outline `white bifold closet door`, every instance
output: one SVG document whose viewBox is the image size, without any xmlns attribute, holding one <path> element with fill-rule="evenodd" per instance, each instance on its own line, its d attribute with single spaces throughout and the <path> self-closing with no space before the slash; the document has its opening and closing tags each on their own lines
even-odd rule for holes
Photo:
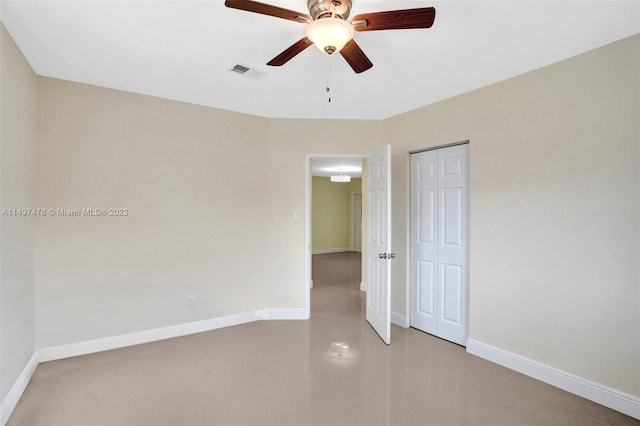
<svg viewBox="0 0 640 426">
<path fill-rule="evenodd" d="M 412 327 L 465 346 L 468 335 L 468 275 L 468 203 L 468 144 L 464 144 L 411 154 L 411 267 L 411 300 L 410 323 Z"/>
</svg>

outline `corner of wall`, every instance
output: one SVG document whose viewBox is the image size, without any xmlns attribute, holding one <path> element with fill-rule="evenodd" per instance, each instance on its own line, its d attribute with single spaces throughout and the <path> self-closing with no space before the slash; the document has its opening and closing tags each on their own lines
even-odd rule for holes
<svg viewBox="0 0 640 426">
<path fill-rule="evenodd" d="M 37 351 L 35 351 L 23 369 L 5 397 L 2 400 L 0 404 L 0 424 L 4 426 L 8 420 L 27 386 L 37 367 L 39 361 L 38 358 L 39 356 Z"/>
</svg>

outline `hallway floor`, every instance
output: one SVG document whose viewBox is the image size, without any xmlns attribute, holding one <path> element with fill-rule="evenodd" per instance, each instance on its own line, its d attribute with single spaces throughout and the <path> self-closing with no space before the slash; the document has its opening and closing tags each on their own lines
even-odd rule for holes
<svg viewBox="0 0 640 426">
<path fill-rule="evenodd" d="M 9 426 L 24 425 L 352 425 L 636 425 L 640 422 L 604 407 L 468 354 L 464 348 L 413 329 L 392 328 L 392 345 L 384 345 L 364 318 L 364 293 L 359 292 L 360 258 L 356 253 L 314 255 L 313 266 L 312 312 L 310 321 L 263 321 L 137 346 L 45 363 L 39 366 L 8 423 Z M 351 349 L 342 355 L 331 350 L 333 342 L 347 342 Z"/>
</svg>

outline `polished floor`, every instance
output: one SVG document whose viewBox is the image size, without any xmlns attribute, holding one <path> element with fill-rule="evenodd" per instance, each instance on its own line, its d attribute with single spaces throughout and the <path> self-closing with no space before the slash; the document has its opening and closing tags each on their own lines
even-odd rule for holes
<svg viewBox="0 0 640 426">
<path fill-rule="evenodd" d="M 8 423 L 9 426 L 26 425 L 320 425 L 639 425 L 634 419 L 468 354 L 464 348 L 413 329 L 392 328 L 392 345 L 385 346 L 364 319 L 364 301 L 359 289 L 360 258 L 356 253 L 314 255 L 313 263 L 312 318 L 308 321 L 262 321 L 164 341 L 40 364 Z M 331 348 L 334 342 L 347 342 L 351 349 L 342 355 Z"/>
</svg>

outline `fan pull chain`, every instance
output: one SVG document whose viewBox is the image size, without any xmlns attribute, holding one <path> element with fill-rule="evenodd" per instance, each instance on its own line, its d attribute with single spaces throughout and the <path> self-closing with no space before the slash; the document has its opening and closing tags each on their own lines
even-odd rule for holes
<svg viewBox="0 0 640 426">
<path fill-rule="evenodd" d="M 331 78 L 331 70 L 330 59 L 329 55 L 326 55 L 327 59 L 327 82 L 326 91 L 328 95 L 328 101 L 330 104 L 331 100 L 330 84 Z"/>
<path fill-rule="evenodd" d="M 328 102 L 331 103 L 331 94 L 330 90 L 331 74 L 330 55 L 326 55 L 327 59 L 327 81 L 326 92 L 328 95 Z M 329 11 L 331 15 L 331 18 L 336 18 L 336 14 L 335 13 L 336 6 L 340 4 L 335 1 L 331 1 Z"/>
</svg>

